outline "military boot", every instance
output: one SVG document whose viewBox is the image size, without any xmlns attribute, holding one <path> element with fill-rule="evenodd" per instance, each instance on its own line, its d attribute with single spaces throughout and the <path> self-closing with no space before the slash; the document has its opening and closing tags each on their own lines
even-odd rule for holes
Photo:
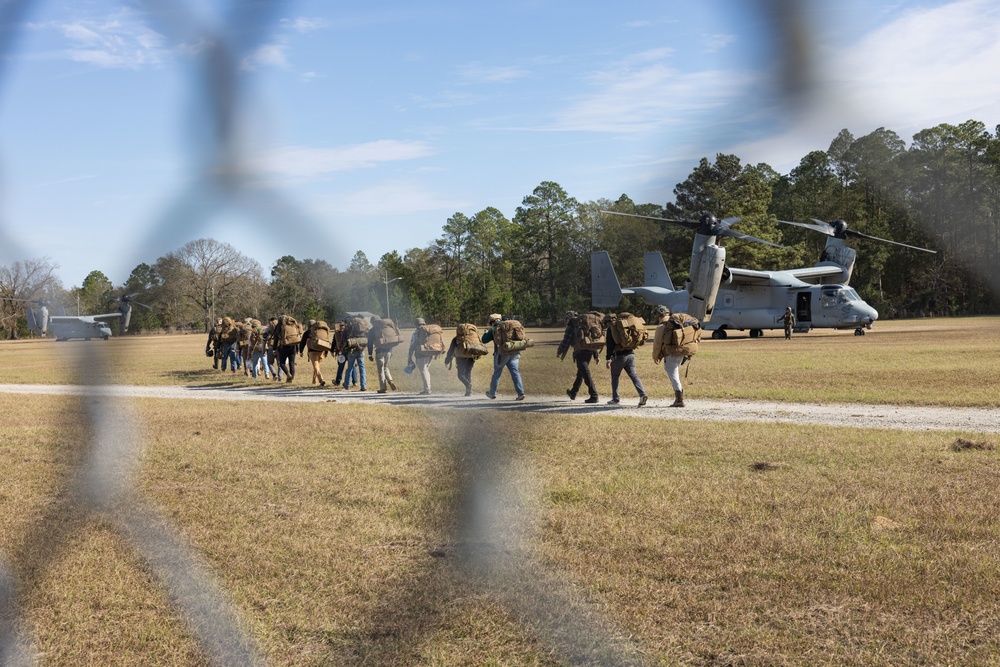
<svg viewBox="0 0 1000 667">
<path fill-rule="evenodd" d="M 675 402 L 668 407 L 686 407 L 683 398 L 683 390 L 675 390 Z"/>
</svg>

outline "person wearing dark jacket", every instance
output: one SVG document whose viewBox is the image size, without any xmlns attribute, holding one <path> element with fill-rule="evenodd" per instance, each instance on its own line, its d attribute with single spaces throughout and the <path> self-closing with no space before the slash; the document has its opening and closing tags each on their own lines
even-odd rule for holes
<svg viewBox="0 0 1000 667">
<path fill-rule="evenodd" d="M 566 314 L 567 323 L 562 341 L 557 350 L 557 356 L 563 361 L 571 346 L 573 349 L 572 359 L 576 364 L 577 373 L 571 388 L 567 390 L 567 394 L 571 400 L 575 400 L 581 385 L 585 384 L 589 393 L 589 398 L 584 401 L 591 404 L 598 402 L 598 394 L 590 370 L 590 363 L 599 360 L 599 352 L 583 349 L 577 350 L 575 346 L 576 340 L 576 321 L 577 313 L 569 310 Z"/>
<path fill-rule="evenodd" d="M 641 381 L 636 372 L 636 366 L 634 350 L 617 346 L 611 333 L 610 316 L 608 320 L 606 343 L 606 367 L 611 370 L 612 399 L 608 401 L 608 405 L 618 405 L 620 401 L 618 390 L 619 381 L 621 373 L 624 370 L 634 385 L 639 395 L 639 402 L 637 408 L 645 405 L 648 398 Z"/>
<path fill-rule="evenodd" d="M 297 343 L 286 345 L 282 343 L 285 339 L 285 327 L 294 326 L 286 322 L 286 315 L 281 315 L 271 333 L 271 339 L 273 340 L 277 355 L 277 365 L 279 373 L 283 372 L 285 377 L 286 383 L 292 383 L 295 373 L 295 358 L 297 350 Z"/>
</svg>

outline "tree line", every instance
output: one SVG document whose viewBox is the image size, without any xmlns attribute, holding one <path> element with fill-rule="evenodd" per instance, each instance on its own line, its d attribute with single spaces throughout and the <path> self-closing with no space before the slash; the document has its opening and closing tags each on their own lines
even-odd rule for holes
<svg viewBox="0 0 1000 667">
<path fill-rule="evenodd" d="M 643 251 L 660 250 L 676 284 L 682 284 L 688 271 L 692 232 L 670 224 L 601 213 L 607 211 L 671 218 L 697 218 L 702 211 L 741 218 L 738 231 L 784 245 L 785 249 L 727 240 L 727 262 L 742 268 L 766 270 L 810 265 L 818 259 L 826 238 L 808 230 L 779 224 L 776 220 L 845 219 L 855 231 L 939 251 L 932 255 L 865 241 L 852 241 L 859 255 L 851 285 L 885 317 L 997 313 L 1000 279 L 1000 163 L 1000 125 L 991 133 L 982 122 L 970 120 L 959 125 L 942 124 L 915 134 L 909 147 L 896 133 L 882 128 L 860 138 L 843 129 L 825 151 L 811 151 L 785 176 L 763 163 L 750 166 L 731 153 L 703 159 L 674 190 L 674 202 L 637 204 L 627 196 L 580 203 L 555 182 L 544 181 L 523 199 L 510 220 L 493 206 L 473 214 L 457 212 L 445 221 L 439 238 L 426 247 L 386 253 L 374 264 L 359 250 L 344 271 L 321 259 L 278 258 L 266 275 L 263 267 L 231 246 L 211 239 L 197 239 L 149 264 L 137 265 L 125 283 L 116 287 L 99 271 L 93 271 L 80 286 L 63 291 L 48 260 L 33 260 L 0 267 L 0 297 L 49 300 L 86 313 L 113 312 L 122 293 L 151 307 L 133 310 L 132 330 L 206 326 L 215 315 L 255 316 L 288 313 L 304 319 L 336 319 L 346 310 L 368 310 L 406 322 L 419 315 L 444 324 L 485 321 L 490 312 L 512 313 L 533 324 L 556 323 L 566 310 L 587 310 L 590 302 L 590 253 L 597 249 L 609 251 L 623 286 L 643 283 Z M 24 328 L 23 306 L 4 300 L 0 312 L 0 327 L 10 335 Z M 622 309 L 639 307 L 626 301 Z"/>
</svg>

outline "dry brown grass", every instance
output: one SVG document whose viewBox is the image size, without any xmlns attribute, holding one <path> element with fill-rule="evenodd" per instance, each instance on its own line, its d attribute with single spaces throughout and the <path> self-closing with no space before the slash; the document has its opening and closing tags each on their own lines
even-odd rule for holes
<svg viewBox="0 0 1000 667">
<path fill-rule="evenodd" d="M 429 412 L 364 405 L 137 401 L 147 437 L 139 483 L 141 496 L 153 502 L 215 570 L 245 626 L 271 664 L 557 664 L 574 656 L 585 665 L 617 652 L 655 664 L 882 665 L 993 664 L 1000 651 L 1000 593 L 995 452 L 978 449 L 949 450 L 949 444 L 974 434 L 915 433 L 751 424 L 661 424 L 639 419 Z M 114 516 L 81 516 L 63 491 L 81 456 L 79 404 L 55 398 L 0 395 L 5 427 L 0 435 L 0 553 L 20 577 L 24 617 L 47 665 L 202 664 L 203 658 L 151 572 L 121 535 Z M 455 527 L 463 511 L 461 486 L 483 450 L 511 456 L 496 480 L 502 496 L 527 508 L 521 528 L 527 541 L 506 530 L 471 545 Z M 546 639 L 546 627 L 596 611 L 610 626 L 611 646 L 579 637 Z M 471 549 L 493 554 L 500 579 L 485 585 L 461 557 Z M 563 605 L 529 614 L 537 599 Z"/>
<path fill-rule="evenodd" d="M 741 398 L 784 401 L 880 403 L 889 404 L 1000 407 L 1000 317 L 879 322 L 865 337 L 855 337 L 852 332 L 821 330 L 786 341 L 777 334 L 754 339 L 738 332 L 726 341 L 707 341 L 689 366 L 682 367 L 686 390 L 692 398 Z M 26 341 L 0 344 L 0 360 L 4 367 L 3 383 L 74 383 L 73 368 L 77 354 L 90 355 L 95 348 L 110 351 L 115 360 L 109 382 L 128 384 L 181 384 L 193 386 L 239 386 L 269 382 L 211 370 L 211 360 L 204 358 L 204 337 L 182 334 L 177 336 L 146 336 L 87 342 Z M 521 369 L 528 394 L 563 396 L 576 374 L 572 360 L 560 361 L 554 356 L 562 331 L 552 329 L 529 332 L 538 344 L 521 355 Z M 651 349 L 648 345 L 637 352 L 638 371 L 649 394 L 656 399 L 673 395 L 663 369 L 651 361 Z M 402 372 L 406 359 L 406 347 L 399 347 L 390 365 L 401 391 L 420 391 L 420 378 Z M 435 392 L 457 392 L 462 389 L 453 372 L 446 369 L 440 359 L 431 364 L 432 381 Z M 477 394 L 485 393 L 493 367 L 490 356 L 475 363 L 474 384 Z M 591 365 L 602 398 L 610 395 L 609 373 L 602 364 Z M 294 387 L 309 387 L 311 372 L 301 359 Z M 324 376 L 331 383 L 337 370 L 334 359 L 324 361 Z M 624 375 L 620 392 L 627 401 L 637 394 Z M 506 397 L 514 394 L 510 380 L 505 372 L 498 391 Z M 377 388 L 377 380 L 371 371 L 368 384 L 371 391 Z"/>
</svg>

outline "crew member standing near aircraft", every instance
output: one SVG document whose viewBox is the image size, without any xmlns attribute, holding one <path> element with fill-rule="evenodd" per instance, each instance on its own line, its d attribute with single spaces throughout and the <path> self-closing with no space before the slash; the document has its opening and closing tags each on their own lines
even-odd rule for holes
<svg viewBox="0 0 1000 667">
<path fill-rule="evenodd" d="M 222 317 L 216 317 L 215 325 L 210 329 L 206 346 L 206 356 L 214 356 L 213 368 L 218 370 L 220 361 L 222 358 Z"/>
<path fill-rule="evenodd" d="M 783 316 L 785 338 L 790 340 L 795 323 L 795 318 L 791 307 L 786 307 L 786 310 Z"/>
<path fill-rule="evenodd" d="M 701 334 L 701 323 L 691 315 L 684 313 L 672 314 L 666 306 L 660 305 L 654 310 L 660 320 L 654 336 L 653 361 L 658 364 L 662 360 L 664 369 L 675 392 L 675 402 L 668 407 L 685 407 L 684 394 L 679 371 L 681 365 L 697 352 Z"/>
<path fill-rule="evenodd" d="M 589 393 L 589 398 L 585 400 L 585 403 L 593 404 L 598 402 L 598 394 L 590 370 L 590 363 L 599 360 L 599 352 L 587 349 L 581 344 L 582 336 L 578 331 L 581 326 L 578 322 L 578 314 L 574 311 L 568 311 L 565 316 L 567 324 L 562 341 L 557 350 L 557 356 L 563 361 L 569 349 L 573 347 L 573 360 L 576 364 L 577 371 L 572 387 L 566 391 L 571 400 L 575 400 L 581 385 L 585 384 Z M 601 316 L 597 315 L 597 321 L 600 325 Z"/>
<path fill-rule="evenodd" d="M 519 372 L 519 352 L 504 354 L 500 344 L 496 339 L 496 333 L 503 320 L 502 315 L 494 313 L 489 316 L 490 329 L 483 334 L 482 339 L 483 344 L 494 342 L 494 370 L 491 380 L 489 389 L 485 396 L 491 399 L 495 399 L 500 377 L 504 368 L 508 369 L 517 394 L 515 401 L 524 400 L 525 396 L 521 376 Z"/>
</svg>

